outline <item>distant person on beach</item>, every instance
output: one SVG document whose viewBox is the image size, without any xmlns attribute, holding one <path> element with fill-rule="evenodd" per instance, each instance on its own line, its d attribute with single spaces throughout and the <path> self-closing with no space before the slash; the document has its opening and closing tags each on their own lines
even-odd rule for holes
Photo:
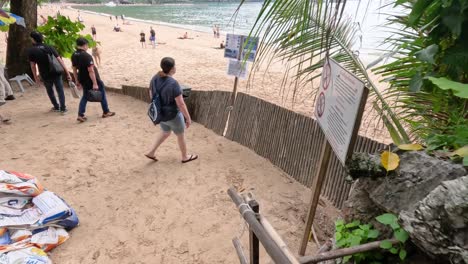
<svg viewBox="0 0 468 264">
<path fill-rule="evenodd" d="M 144 31 L 142 30 L 140 34 L 140 41 L 142 48 L 146 48 L 146 40 Z"/>
<path fill-rule="evenodd" d="M 92 34 L 92 36 L 94 40 L 97 40 L 96 33 L 96 29 L 94 25 L 93 24 L 91 28 Z"/>
<path fill-rule="evenodd" d="M 216 26 L 216 38 L 220 38 L 220 30 L 219 26 Z"/>
<path fill-rule="evenodd" d="M 113 30 L 116 32 L 122 32 L 121 28 L 120 28 L 119 24 L 117 24 L 115 25 Z"/>
<path fill-rule="evenodd" d="M 191 118 L 184 101 L 181 88 L 177 81 L 172 77 L 176 72 L 175 62 L 173 58 L 166 57 L 162 59 L 160 64 L 162 71 L 158 72 L 152 79 L 150 83 L 150 98 L 153 98 L 153 95 L 158 94 L 160 97 L 161 106 L 163 118 L 160 124 L 162 132 L 157 138 L 151 150 L 144 155 L 151 160 L 158 161 L 155 154 L 160 145 L 170 136 L 173 131 L 176 136 L 181 154 L 181 162 L 185 163 L 198 159 L 197 155 L 187 153 L 187 149 L 184 131 L 190 127 L 191 123 Z"/>
<path fill-rule="evenodd" d="M 121 18 L 124 24 L 125 21 L 125 18 L 123 14 L 122 13 Z"/>
<path fill-rule="evenodd" d="M 87 95 L 89 90 L 99 90 L 102 94 L 101 106 L 103 111 L 102 118 L 110 117 L 115 115 L 115 113 L 110 111 L 109 109 L 105 91 L 105 86 L 101 79 L 98 71 L 94 64 L 93 58 L 86 52 L 88 48 L 88 40 L 81 37 L 76 40 L 77 49 L 73 54 L 71 59 L 73 67 L 73 71 L 74 77 L 77 82 L 76 84 L 79 89 L 83 89 L 83 95 L 80 101 L 78 113 L 77 121 L 81 123 L 87 120 L 85 114 L 87 102 Z"/>
<path fill-rule="evenodd" d="M 213 25 L 213 34 L 215 35 L 213 35 L 215 39 L 217 36 L 216 31 L 217 33 L 216 29 L 216 25 Z"/>
<path fill-rule="evenodd" d="M 42 15 L 40 15 L 41 21 L 40 25 L 43 25 L 47 23 L 47 19 Z"/>
<path fill-rule="evenodd" d="M 112 21 L 113 20 L 111 15 L 110 17 L 110 21 Z"/>
<path fill-rule="evenodd" d="M 186 32 L 182 35 L 184 36 L 182 36 L 177 39 L 189 39 L 188 34 L 188 32 Z"/>
<path fill-rule="evenodd" d="M 154 49 L 156 45 L 156 35 L 155 31 L 151 26 L 150 29 L 150 39 L 149 39 L 151 44 L 153 47 Z"/>
<path fill-rule="evenodd" d="M 118 21 L 118 16 L 116 14 L 115 17 L 116 21 Z"/>
<path fill-rule="evenodd" d="M 96 61 L 96 66 L 98 66 L 98 68 L 101 64 L 101 57 L 100 59 L 101 52 L 101 48 L 98 47 L 99 44 L 95 44 L 97 45 L 93 48 L 92 49 L 92 56 L 93 56 L 95 63 Z"/>
<path fill-rule="evenodd" d="M 33 47 L 28 50 L 28 56 L 32 73 L 34 77 L 36 84 L 40 85 L 41 81 L 38 75 L 37 76 L 36 65 L 39 67 L 39 73 L 45 87 L 50 100 L 53 106 L 51 111 L 65 114 L 67 110 L 65 103 L 65 98 L 62 77 L 62 73 L 50 73 L 49 64 L 49 59 L 48 55 L 53 55 L 58 61 L 67 77 L 68 80 L 72 80 L 70 74 L 65 64 L 60 56 L 53 47 L 43 44 L 43 36 L 39 32 L 33 31 L 30 35 L 33 45 Z M 57 92 L 59 100 L 58 104 L 53 89 L 54 85 Z"/>
<path fill-rule="evenodd" d="M 223 40 L 220 44 L 220 49 L 224 49 L 225 47 L 224 41 Z"/>
</svg>

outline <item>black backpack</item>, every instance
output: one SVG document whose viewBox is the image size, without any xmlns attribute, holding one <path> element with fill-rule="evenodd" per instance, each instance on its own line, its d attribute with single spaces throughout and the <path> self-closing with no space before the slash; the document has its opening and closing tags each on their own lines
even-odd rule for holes
<svg viewBox="0 0 468 264">
<path fill-rule="evenodd" d="M 61 65 L 55 56 L 50 47 L 44 46 L 41 47 L 41 48 L 45 53 L 46 54 L 48 59 L 49 73 L 51 75 L 61 75 L 64 71 L 63 67 Z"/>
</svg>

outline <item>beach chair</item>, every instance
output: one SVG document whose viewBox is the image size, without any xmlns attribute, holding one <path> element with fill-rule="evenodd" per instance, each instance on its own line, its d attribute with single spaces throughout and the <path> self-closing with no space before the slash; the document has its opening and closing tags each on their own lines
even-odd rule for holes
<svg viewBox="0 0 468 264">
<path fill-rule="evenodd" d="M 24 92 L 24 88 L 22 84 L 22 81 L 26 81 L 32 86 L 33 86 L 35 82 L 30 78 L 28 74 L 25 73 L 25 74 L 15 76 L 15 77 L 8 80 L 11 82 L 15 80 L 20 88 L 21 92 L 25 93 Z"/>
</svg>

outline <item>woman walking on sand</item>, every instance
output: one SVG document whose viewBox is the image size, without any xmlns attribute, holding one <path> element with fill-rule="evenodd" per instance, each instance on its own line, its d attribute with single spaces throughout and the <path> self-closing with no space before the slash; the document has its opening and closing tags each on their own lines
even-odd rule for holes
<svg viewBox="0 0 468 264">
<path fill-rule="evenodd" d="M 191 118 L 184 101 L 181 88 L 177 81 L 172 77 L 176 72 L 175 62 L 173 58 L 166 57 L 162 59 L 160 64 L 162 71 L 158 72 L 152 79 L 150 83 L 150 98 L 153 98 L 153 95 L 157 94 L 159 96 L 162 118 L 160 125 L 162 132 L 155 141 L 152 148 L 145 156 L 151 160 L 158 161 L 155 155 L 156 151 L 163 142 L 170 136 L 173 131 L 176 136 L 181 154 L 181 162 L 185 163 L 198 159 L 197 155 L 187 153 L 187 149 L 184 131 L 190 127 L 191 123 Z"/>
</svg>

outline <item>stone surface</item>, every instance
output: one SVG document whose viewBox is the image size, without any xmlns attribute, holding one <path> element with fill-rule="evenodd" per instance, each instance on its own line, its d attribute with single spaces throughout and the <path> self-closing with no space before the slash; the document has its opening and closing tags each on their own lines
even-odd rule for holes
<svg viewBox="0 0 468 264">
<path fill-rule="evenodd" d="M 440 186 L 433 190 L 427 197 L 417 204 L 415 210 L 401 212 L 400 217 L 404 229 L 408 231 L 413 242 L 425 252 L 434 257 L 442 257 L 454 263 L 468 263 L 468 175 L 455 180 L 443 182 Z"/>
<path fill-rule="evenodd" d="M 414 244 L 424 252 L 435 258 L 431 263 L 468 263 L 468 191 L 467 172 L 462 165 L 453 163 L 430 156 L 424 152 L 413 151 L 400 153 L 400 165 L 398 169 L 385 177 L 377 177 L 369 176 L 356 169 L 362 177 L 354 183 L 350 196 L 343 209 L 343 213 L 346 220 L 357 219 L 375 224 L 374 218 L 384 212 L 391 212 L 403 219 L 404 227 L 410 234 Z M 358 160 L 377 160 L 378 155 L 369 155 L 368 159 L 362 157 Z M 378 172 L 373 165 L 366 166 L 374 170 Z M 377 224 L 376 228 L 380 229 Z"/>
<path fill-rule="evenodd" d="M 400 164 L 397 170 L 380 182 L 376 182 L 375 188 L 370 187 L 370 198 L 380 207 L 386 211 L 398 214 L 403 210 L 412 210 L 418 202 L 422 200 L 433 190 L 440 185 L 442 181 L 452 180 L 466 175 L 466 171 L 461 164 L 456 164 L 429 156 L 428 154 L 422 151 L 412 151 L 400 154 Z"/>
</svg>

